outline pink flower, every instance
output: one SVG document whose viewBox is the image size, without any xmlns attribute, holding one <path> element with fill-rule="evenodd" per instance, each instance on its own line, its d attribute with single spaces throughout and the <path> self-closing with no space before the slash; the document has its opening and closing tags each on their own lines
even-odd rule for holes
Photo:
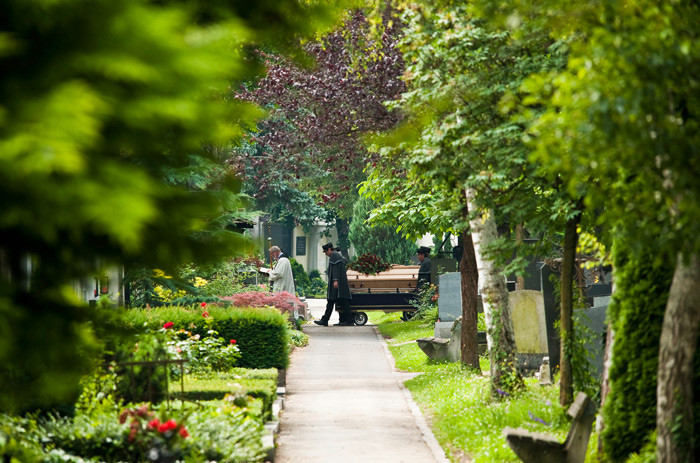
<svg viewBox="0 0 700 463">
<path fill-rule="evenodd" d="M 230 344 L 236 344 L 236 340 L 235 339 L 231 339 L 230 342 Z"/>
<path fill-rule="evenodd" d="M 169 329 L 174 326 L 174 323 L 172 322 L 166 322 L 163 326 L 164 329 Z"/>
</svg>

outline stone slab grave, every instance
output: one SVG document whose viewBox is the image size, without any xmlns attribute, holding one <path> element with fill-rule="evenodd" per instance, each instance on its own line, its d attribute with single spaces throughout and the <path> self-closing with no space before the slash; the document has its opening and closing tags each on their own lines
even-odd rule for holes
<svg viewBox="0 0 700 463">
<path fill-rule="evenodd" d="M 538 370 L 543 361 L 544 357 L 548 356 L 547 333 L 544 309 L 544 299 L 541 291 L 530 290 L 517 290 L 509 293 L 509 301 L 513 323 L 514 334 L 517 352 L 516 360 L 518 369 L 524 373 L 529 374 Z"/>
<path fill-rule="evenodd" d="M 438 321 L 435 325 L 435 337 L 449 339 L 451 334 L 453 324 L 462 314 L 461 275 L 457 272 L 452 272 L 439 275 Z"/>
</svg>

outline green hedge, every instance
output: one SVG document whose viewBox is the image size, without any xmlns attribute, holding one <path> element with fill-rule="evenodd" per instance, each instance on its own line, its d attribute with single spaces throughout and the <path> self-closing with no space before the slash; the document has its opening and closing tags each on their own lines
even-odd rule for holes
<svg viewBox="0 0 700 463">
<path fill-rule="evenodd" d="M 615 280 L 615 290 L 612 303 L 609 308 L 608 317 L 615 331 L 615 339 L 613 349 L 613 363 L 610 370 L 610 391 L 603 410 L 605 424 L 603 439 L 606 456 L 610 461 L 625 461 L 631 453 L 640 451 L 647 437 L 656 427 L 656 395 L 659 343 L 664 313 L 674 267 L 668 262 L 662 261 L 655 250 L 648 249 L 634 253 L 622 243 L 616 243 L 614 256 Z"/>
<path fill-rule="evenodd" d="M 206 337 L 209 330 L 216 330 L 222 338 L 235 341 L 242 354 L 237 364 L 238 367 L 259 369 L 272 368 L 284 369 L 288 367 L 290 349 L 289 338 L 289 327 L 286 318 L 278 310 L 269 308 L 256 308 L 252 309 L 215 307 L 210 305 L 205 308 L 210 315 L 206 318 L 202 316 L 203 309 L 199 306 L 189 307 L 166 307 L 147 309 L 129 309 L 123 312 L 124 328 L 134 330 L 144 327 L 159 329 L 167 322 L 173 322 L 172 330 L 183 329 Z"/>
</svg>

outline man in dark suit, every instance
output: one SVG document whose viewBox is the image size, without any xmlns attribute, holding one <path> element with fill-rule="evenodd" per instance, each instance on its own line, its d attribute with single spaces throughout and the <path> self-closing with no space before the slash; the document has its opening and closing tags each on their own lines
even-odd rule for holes
<svg viewBox="0 0 700 463">
<path fill-rule="evenodd" d="M 327 300 L 327 305 L 326 310 L 321 320 L 316 320 L 315 323 L 324 326 L 328 326 L 328 322 L 332 313 L 334 305 L 338 306 L 340 321 L 336 326 L 353 326 L 354 322 L 350 307 L 351 296 L 347 276 L 346 265 L 347 261 L 341 253 L 334 248 L 333 243 L 328 243 L 322 246 L 323 251 L 329 258 L 329 264 L 327 272 L 328 277 Z"/>
<path fill-rule="evenodd" d="M 431 271 L 430 248 L 424 246 L 420 246 L 417 251 L 418 259 L 420 263 L 418 274 L 417 289 L 424 285 L 429 285 L 431 282 Z"/>
</svg>

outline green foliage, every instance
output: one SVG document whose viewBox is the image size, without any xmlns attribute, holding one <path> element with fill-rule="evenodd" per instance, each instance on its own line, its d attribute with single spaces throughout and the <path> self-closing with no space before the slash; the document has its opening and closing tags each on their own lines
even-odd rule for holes
<svg viewBox="0 0 700 463">
<path fill-rule="evenodd" d="M 0 453 L 7 461 L 52 463 L 65 462 L 79 463 L 96 462 L 114 463 L 124 461 L 151 461 L 154 454 L 158 453 L 158 461 L 189 461 L 199 463 L 214 461 L 219 462 L 239 463 L 261 461 L 263 457 L 261 438 L 263 430 L 260 419 L 252 419 L 247 412 L 234 406 L 224 405 L 220 401 L 212 403 L 202 403 L 194 410 L 158 407 L 151 410 L 145 405 L 117 412 L 98 413 L 91 416 L 79 415 L 74 418 L 51 416 L 42 419 L 13 417 L 6 415 L 0 416 Z"/>
<path fill-rule="evenodd" d="M 0 347 L 2 410 L 20 410 L 72 399 L 79 377 L 90 369 L 95 346 L 84 311 L 74 306 L 73 281 L 99 273 L 103 265 L 126 265 L 170 269 L 183 262 L 208 261 L 239 252 L 247 245 L 242 236 L 225 228 L 242 205 L 232 167 L 221 163 L 222 149 L 213 148 L 229 144 L 261 113 L 251 105 L 229 98 L 230 87 L 260 71 L 245 54 L 246 45 L 253 42 L 291 50 L 300 42 L 289 37 L 312 34 L 319 23 L 330 24 L 334 7 L 287 0 L 240 5 L 217 2 L 155 2 L 144 0 L 80 0 L 76 1 L 10 0 L 0 4 L 0 234 L 0 252 L 3 256 L 0 283 L 0 324 L 4 330 Z"/>
<path fill-rule="evenodd" d="M 299 330 L 290 330 L 290 341 L 293 346 L 298 347 L 303 347 L 308 345 L 309 340 L 309 336 Z"/>
<path fill-rule="evenodd" d="M 379 204 L 368 198 L 362 197 L 353 205 L 353 218 L 349 228 L 349 238 L 358 254 L 372 254 L 378 256 L 388 263 L 393 264 L 407 265 L 415 254 L 416 246 L 414 242 L 403 237 L 396 231 L 396 226 L 384 225 L 370 225 L 366 222 L 370 213 Z"/>
<path fill-rule="evenodd" d="M 561 336 L 561 324 L 559 319 L 555 320 L 555 330 L 560 333 L 561 341 L 564 346 L 565 355 L 570 359 L 572 372 L 573 390 L 586 393 L 593 401 L 600 402 L 600 379 L 592 363 L 593 355 L 589 351 L 587 347 L 602 348 L 603 344 L 600 340 L 600 335 L 592 332 L 585 323 L 587 316 L 584 310 L 578 318 L 574 313 L 573 326 L 573 332 L 568 333 L 567 337 Z M 572 281 L 573 309 L 582 309 L 585 305 L 581 289 L 576 281 Z M 549 278 L 553 288 L 555 306 L 559 306 L 561 302 L 561 287 L 559 274 L 553 273 Z"/>
<path fill-rule="evenodd" d="M 144 326 L 156 331 L 171 321 L 173 330 L 185 330 L 205 338 L 210 330 L 215 330 L 226 341 L 235 340 L 241 354 L 237 366 L 248 368 L 286 368 L 289 360 L 289 328 L 286 318 L 278 310 L 265 308 L 245 309 L 234 308 L 228 309 L 211 306 L 207 308 L 210 316 L 203 318 L 201 308 L 167 307 L 152 309 L 132 309 L 124 312 L 124 322 L 127 328 L 133 329 Z"/>
<path fill-rule="evenodd" d="M 402 19 L 406 24 L 400 46 L 407 64 L 405 78 L 408 88 L 400 100 L 391 103 L 391 107 L 406 112 L 408 116 L 403 127 L 377 142 L 382 158 L 368 170 L 368 181 L 363 184 L 360 192 L 383 204 L 372 212 L 370 222 L 398 223 L 403 234 L 417 237 L 426 232 L 460 232 L 467 227 L 464 191 L 467 187 L 478 191 L 479 205 L 491 209 L 496 208 L 500 222 L 526 222 L 533 233 L 542 232 L 548 223 L 547 207 L 552 192 L 546 180 L 536 174 L 536 167 L 528 162 L 529 149 L 522 142 L 524 120 L 513 120 L 512 114 L 522 98 L 518 88 L 527 75 L 562 66 L 565 62 L 544 33 L 533 33 L 515 37 L 504 30 L 490 27 L 472 14 L 466 4 L 422 2 L 403 11 Z"/>
<path fill-rule="evenodd" d="M 437 321 L 438 315 L 437 288 L 436 285 L 424 285 L 419 288 L 418 295 L 411 303 L 418 310 L 413 314 L 412 319 L 421 320 L 428 323 L 433 324 Z"/>
<path fill-rule="evenodd" d="M 114 360 L 117 364 L 116 371 L 118 377 L 115 394 L 121 399 L 127 402 L 143 402 L 147 401 L 158 403 L 166 398 L 169 367 L 152 363 L 148 364 L 139 364 L 143 362 L 154 362 L 166 360 L 169 356 L 167 345 L 170 338 L 163 330 L 152 330 L 146 329 L 135 338 L 127 340 L 124 344 L 118 347 L 114 354 Z M 138 363 L 134 365 L 127 365 L 127 363 Z"/>
<path fill-rule="evenodd" d="M 185 330 L 176 330 L 168 329 L 165 334 L 169 337 L 166 347 L 171 359 L 181 359 L 186 361 L 184 370 L 188 373 L 215 371 L 226 371 L 234 367 L 241 354 L 235 343 L 230 340 L 225 340 L 214 330 L 209 330 L 206 337 L 202 337 Z M 180 377 L 180 368 L 171 368 L 174 378 Z"/>
<path fill-rule="evenodd" d="M 455 362 L 407 381 L 406 385 L 421 408 L 433 416 L 433 431 L 437 439 L 453 458 L 458 459 L 465 453 L 474 461 L 485 462 L 516 462 L 520 461 L 506 442 L 502 434 L 505 427 L 524 428 L 530 431 L 548 434 L 563 441 L 567 432 L 569 423 L 563 409 L 558 404 L 556 388 L 541 388 L 534 378 L 527 380 L 527 386 L 518 395 L 495 401 L 491 396 L 488 378 L 474 375 L 465 367 Z"/>
<path fill-rule="evenodd" d="M 161 270 L 152 270 L 141 268 L 132 268 L 125 274 L 125 283 L 129 288 L 130 294 L 129 307 L 136 307 L 170 305 L 189 305 L 204 302 L 218 302 L 220 296 L 230 296 L 237 293 L 250 290 L 249 281 L 253 280 L 257 271 L 257 259 L 242 259 L 226 260 L 206 265 L 198 265 L 190 264 L 179 267 L 174 276 L 166 274 Z"/>
<path fill-rule="evenodd" d="M 292 272 L 294 277 L 295 287 L 297 292 L 300 296 L 304 296 L 308 293 L 311 286 L 311 281 L 303 266 L 294 258 L 290 258 L 290 263 L 292 268 Z"/>
<path fill-rule="evenodd" d="M 186 375 L 184 382 L 184 396 L 181 391 L 179 382 L 171 384 L 170 391 L 173 397 L 199 401 L 206 400 L 223 400 L 227 403 L 234 403 L 247 409 L 250 417 L 262 423 L 268 419 L 272 412 L 272 405 L 277 396 L 277 369 L 254 369 L 234 368 L 226 372 Z M 259 399 L 261 404 L 259 411 L 252 412 L 253 399 Z"/>
<path fill-rule="evenodd" d="M 82 389 L 82 393 L 76 402 L 75 411 L 76 415 L 83 415 L 89 417 L 107 413 L 117 413 L 122 408 L 122 403 L 117 396 L 119 378 L 114 364 L 110 363 L 108 367 L 100 366 L 92 373 L 83 377 L 80 384 Z"/>
<path fill-rule="evenodd" d="M 201 409 L 190 414 L 186 422 L 188 430 L 192 436 L 197 436 L 192 441 L 195 448 L 192 454 L 193 460 L 202 462 L 215 461 L 222 463 L 245 463 L 263 460 L 265 454 L 262 444 L 263 427 L 259 420 L 250 419 L 245 412 L 234 408 L 228 410 L 219 406 L 214 406 Z"/>
<path fill-rule="evenodd" d="M 643 441 L 640 437 L 652 432 L 656 426 L 656 387 L 661 326 L 674 266 L 660 258 L 652 248 L 642 253 L 632 251 L 630 246 L 616 241 L 613 255 L 615 268 L 615 290 L 608 314 L 609 319 L 615 332 L 615 342 L 613 346 L 613 364 L 609 372 L 610 392 L 606 399 L 603 412 L 606 425 L 602 435 L 607 458 L 613 461 L 624 461 L 631 453 L 640 451 Z"/>
<path fill-rule="evenodd" d="M 257 272 L 258 264 L 257 259 L 249 258 L 244 260 L 237 259 L 233 260 L 224 260 L 213 265 L 201 266 L 188 266 L 183 268 L 180 272 L 180 276 L 196 288 L 200 302 L 211 302 L 204 297 L 212 297 L 228 296 L 251 289 L 248 282 L 253 281 Z"/>
</svg>

